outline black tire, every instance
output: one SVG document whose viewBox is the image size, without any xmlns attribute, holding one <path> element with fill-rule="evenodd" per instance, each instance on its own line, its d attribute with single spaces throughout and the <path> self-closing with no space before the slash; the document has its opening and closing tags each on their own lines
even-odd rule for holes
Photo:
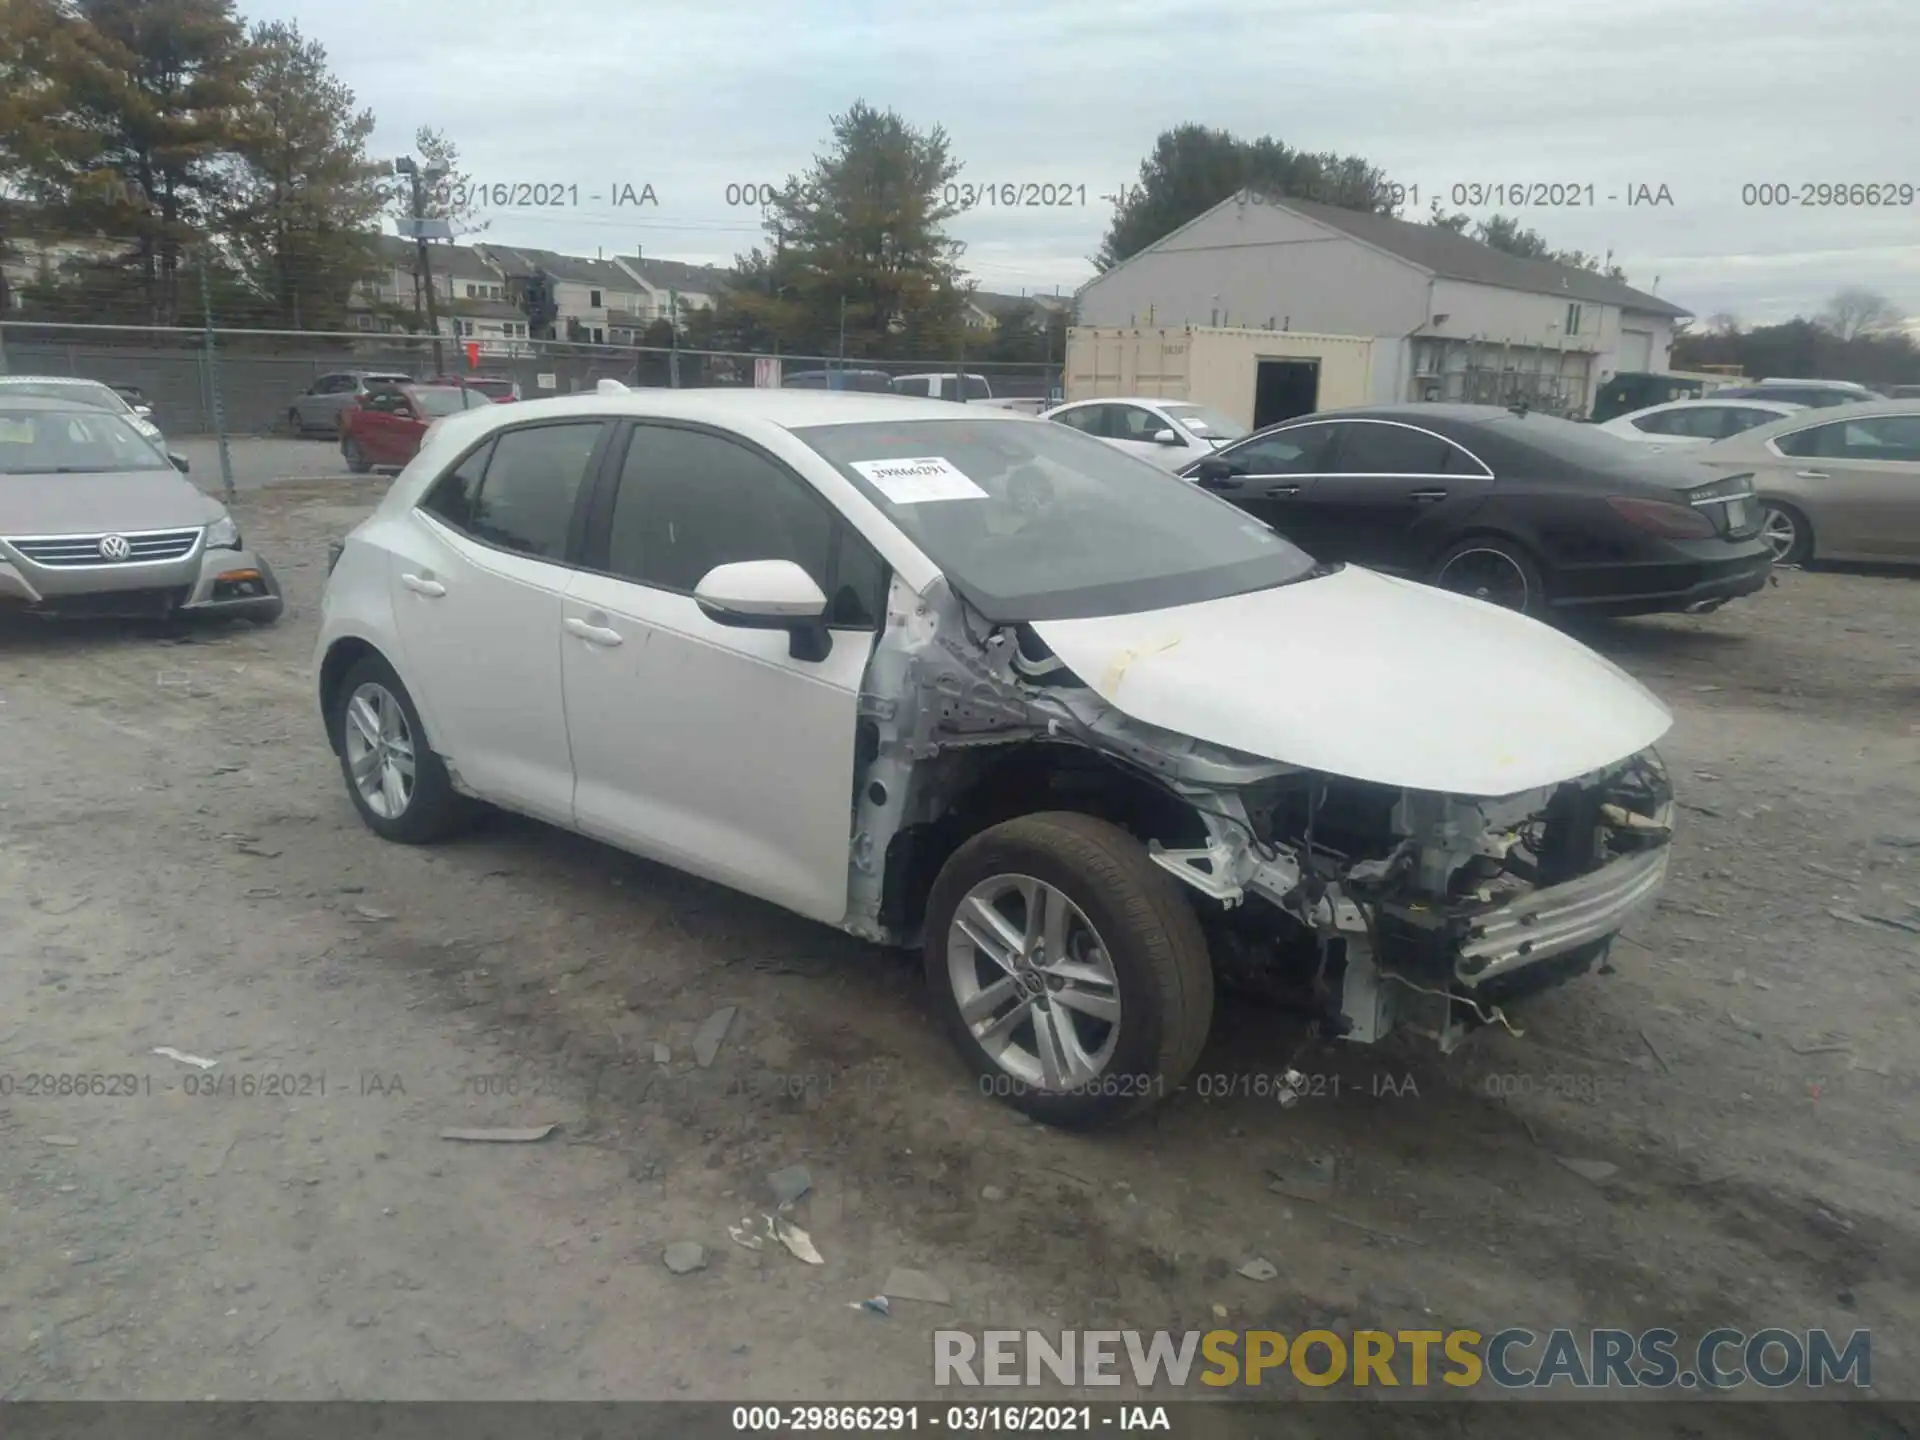
<svg viewBox="0 0 1920 1440">
<path fill-rule="evenodd" d="M 350 471 L 355 474 L 365 474 L 370 472 L 373 467 L 370 461 L 366 458 L 357 441 L 350 437 L 342 439 L 341 449 L 343 457 Z"/>
<path fill-rule="evenodd" d="M 993 826 L 966 841 L 946 863 L 932 888 L 926 914 L 924 961 L 932 1002 L 984 1093 L 992 1093 L 1044 1123 L 1078 1129 L 1102 1125 L 1149 1108 L 1182 1084 L 1198 1061 L 1211 1027 L 1215 976 L 1197 916 L 1173 877 L 1152 863 L 1140 841 L 1110 822 L 1077 813 L 1047 811 Z M 1048 1091 L 1018 1082 L 990 1056 L 963 1020 L 948 967 L 948 935 L 958 907 L 975 886 L 997 875 L 1029 876 L 1054 887 L 1079 908 L 1098 933 L 1119 985 L 1120 1027 L 1111 1056 L 1094 1082 L 1071 1091 Z"/>
<path fill-rule="evenodd" d="M 410 694 L 390 665 L 381 656 L 368 655 L 356 662 L 341 680 L 331 703 L 329 719 L 339 754 L 342 777 L 351 800 L 364 823 L 383 839 L 402 844 L 428 844 L 451 836 L 470 823 L 475 806 L 471 800 L 454 789 L 444 763 L 433 750 Z M 366 685 L 380 685 L 399 705 L 412 746 L 415 770 L 412 794 L 397 815 L 383 815 L 372 809 L 352 774 L 352 748 L 348 733 L 348 708 L 356 694 Z"/>
<path fill-rule="evenodd" d="M 1426 581 L 1431 585 L 1484 600 L 1534 617 L 1543 614 L 1548 606 L 1545 585 L 1537 561 L 1525 547 L 1503 536 L 1471 536 L 1450 547 L 1433 562 Z M 1486 584 L 1468 588 L 1476 575 L 1485 577 Z M 1502 583 L 1502 575 L 1522 588 Z"/>
<path fill-rule="evenodd" d="M 1792 526 L 1794 534 L 1793 542 L 1783 551 L 1776 551 L 1774 561 L 1776 566 L 1795 566 L 1806 567 L 1812 563 L 1814 551 L 1814 534 L 1810 523 L 1802 511 L 1787 503 L 1769 500 L 1762 502 L 1762 535 L 1771 537 L 1776 519 Z"/>
</svg>

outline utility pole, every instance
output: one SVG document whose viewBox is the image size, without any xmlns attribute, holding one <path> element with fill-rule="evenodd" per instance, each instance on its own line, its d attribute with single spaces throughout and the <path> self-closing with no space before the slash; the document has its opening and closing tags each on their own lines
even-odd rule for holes
<svg viewBox="0 0 1920 1440">
<path fill-rule="evenodd" d="M 418 269 L 425 292 L 427 318 L 432 337 L 435 376 L 446 373 L 425 217 L 426 199 L 425 186 L 428 179 L 446 172 L 433 166 L 424 172 L 411 156 L 400 158 L 393 162 L 394 170 L 409 177 L 411 201 L 411 224 L 416 244 Z"/>
<path fill-rule="evenodd" d="M 846 317 L 847 309 L 846 296 L 842 294 L 839 301 L 839 321 L 838 354 L 840 369 L 845 370 Z"/>
<path fill-rule="evenodd" d="M 680 388 L 679 348 L 679 336 L 677 298 L 677 290 L 669 290 L 669 313 L 671 334 L 670 371 L 670 383 L 672 388 Z"/>
</svg>

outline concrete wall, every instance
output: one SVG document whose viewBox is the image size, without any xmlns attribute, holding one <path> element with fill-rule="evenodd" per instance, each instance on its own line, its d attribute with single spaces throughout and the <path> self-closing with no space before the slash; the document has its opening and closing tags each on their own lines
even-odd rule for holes
<svg viewBox="0 0 1920 1440">
<path fill-rule="evenodd" d="M 1340 335 L 1402 336 L 1426 320 L 1428 280 L 1422 271 L 1277 206 L 1241 203 L 1224 206 L 1085 286 L 1079 295 L 1079 319 L 1088 326 L 1251 326 Z"/>
</svg>

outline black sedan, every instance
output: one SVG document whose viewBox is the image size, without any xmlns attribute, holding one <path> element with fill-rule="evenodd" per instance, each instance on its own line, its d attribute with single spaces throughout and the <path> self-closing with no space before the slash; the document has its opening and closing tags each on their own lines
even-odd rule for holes
<svg viewBox="0 0 1920 1440">
<path fill-rule="evenodd" d="M 1426 403 L 1378 406 L 1318 413 L 1266 428 L 1178 472 L 1266 522 L 1314 556 L 1396 573 L 1537 615 L 1570 611 L 1614 616 L 1668 611 L 1705 612 L 1764 587 L 1772 565 L 1750 476 L 1710 472 L 1693 460 L 1656 453 L 1580 424 L 1521 408 Z"/>
</svg>

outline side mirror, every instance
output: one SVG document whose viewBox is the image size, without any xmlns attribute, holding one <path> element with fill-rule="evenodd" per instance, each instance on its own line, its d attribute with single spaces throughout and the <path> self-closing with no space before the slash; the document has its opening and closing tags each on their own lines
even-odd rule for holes
<svg viewBox="0 0 1920 1440">
<path fill-rule="evenodd" d="M 1153 442 L 1164 446 L 1183 446 L 1184 442 L 1176 431 L 1167 427 L 1154 432 L 1151 437 Z"/>
<path fill-rule="evenodd" d="M 814 663 L 826 658 L 832 641 L 825 623 L 827 598 L 806 571 L 790 560 L 760 560 L 724 564 L 709 571 L 698 584 L 693 595 L 705 615 L 719 624 L 739 628 L 788 631 L 790 638 L 790 657 Z"/>
<path fill-rule="evenodd" d="M 178 453 L 169 452 L 167 458 L 174 468 L 181 473 L 189 473 L 191 468 L 188 458 Z"/>
<path fill-rule="evenodd" d="M 1225 489 L 1237 487 L 1241 482 L 1232 462 L 1216 457 L 1208 457 L 1198 462 L 1193 471 L 1193 478 L 1201 487 L 1209 489 Z"/>
</svg>

